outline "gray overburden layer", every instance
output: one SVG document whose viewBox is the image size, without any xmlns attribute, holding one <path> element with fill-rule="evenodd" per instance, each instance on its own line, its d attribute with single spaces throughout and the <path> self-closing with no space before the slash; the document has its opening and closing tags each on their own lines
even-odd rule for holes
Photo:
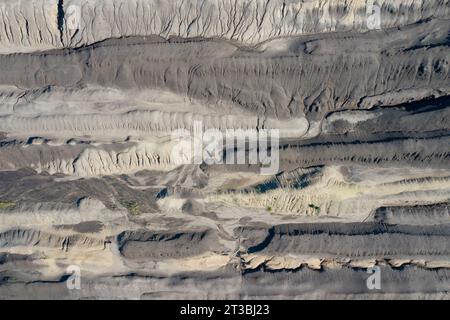
<svg viewBox="0 0 450 320">
<path fill-rule="evenodd" d="M 450 283 L 450 1 L 446 0 L 284 0 L 102 0 L 0 0 L 0 299 L 408 299 L 449 299 Z M 251 139 L 239 147 L 221 146 L 218 162 L 179 162 L 173 132 L 196 133 L 196 129 L 252 133 L 261 140 L 265 132 L 277 132 L 277 142 L 269 144 L 271 159 L 277 158 L 275 170 L 263 175 L 261 163 L 224 161 L 235 151 L 252 152 Z"/>
</svg>

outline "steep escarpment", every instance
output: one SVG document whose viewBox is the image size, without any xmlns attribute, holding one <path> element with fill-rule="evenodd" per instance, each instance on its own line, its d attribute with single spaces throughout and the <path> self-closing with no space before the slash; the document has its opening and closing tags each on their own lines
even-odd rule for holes
<svg viewBox="0 0 450 320">
<path fill-rule="evenodd" d="M 450 0 L 104 0 L 0 0 L 0 299 L 33 298 L 82 299 L 448 299 L 450 290 L 450 150 L 450 17 Z M 80 287 L 75 288 L 67 281 L 81 274 Z"/>
<path fill-rule="evenodd" d="M 427 0 L 406 1 L 395 0 L 365 1 L 361 0 L 343 1 L 332 0 L 322 1 L 290 1 L 272 0 L 242 1 L 208 0 L 203 1 L 187 0 L 174 0 L 163 2 L 152 0 L 109 0 L 98 3 L 93 1 L 71 0 L 62 1 L 52 0 L 35 0 L 25 3 L 19 0 L 8 0 L 1 6 L 1 13 L 6 22 L 0 29 L 0 51 L 6 52 L 39 50 L 47 48 L 74 47 L 82 46 L 106 39 L 127 36 L 137 36 L 158 35 L 164 37 L 219 37 L 248 44 L 256 44 L 272 38 L 314 33 L 356 30 L 363 32 L 371 29 L 395 27 L 414 23 L 431 18 L 449 17 L 449 4 L 447 0 Z"/>
<path fill-rule="evenodd" d="M 126 259 L 171 258 L 180 258 L 198 255 L 207 251 L 211 251 L 218 250 L 217 238 L 211 230 L 199 231 L 195 231 L 179 233 L 174 233 L 141 231 L 125 232 L 118 235 L 117 239 L 120 252 Z"/>
<path fill-rule="evenodd" d="M 367 109 L 380 104 L 389 105 L 412 101 L 411 96 L 420 98 L 437 97 L 448 94 L 449 65 L 447 40 L 448 24 L 445 20 L 433 20 L 408 28 L 370 34 L 371 40 L 377 45 L 366 47 L 362 35 L 356 35 L 343 47 L 337 47 L 322 53 L 320 47 L 330 49 L 327 37 L 319 38 L 314 50 L 301 48 L 310 42 L 306 39 L 298 41 L 285 40 L 289 46 L 284 50 L 275 54 L 263 51 L 241 51 L 223 41 L 184 43 L 161 42 L 156 44 L 142 38 L 132 45 L 121 39 L 81 48 L 50 52 L 0 56 L 0 67 L 5 71 L 0 78 L 0 84 L 32 89 L 53 86 L 71 87 L 92 84 L 128 88 L 134 87 L 159 89 L 164 88 L 190 99 L 198 99 L 203 102 L 235 106 L 258 117 L 281 119 L 306 117 L 311 121 L 320 121 L 327 112 L 345 109 L 363 108 Z M 398 40 L 415 33 L 424 34 L 437 32 L 434 39 L 424 39 L 413 42 Z M 148 120 L 168 117 L 169 123 L 164 124 L 170 129 L 173 125 L 169 115 L 150 115 Z M 186 60 L 184 53 L 193 46 L 199 51 Z M 61 123 L 62 119 L 48 119 L 50 130 L 54 121 Z M 27 126 L 26 119 L 18 118 L 18 125 Z M 364 45 L 364 50 L 347 50 L 358 45 Z M 101 123 L 114 122 L 114 119 L 104 118 Z M 85 127 L 90 128 L 93 124 L 86 123 Z M 128 46 L 134 49 L 131 56 Z"/>
<path fill-rule="evenodd" d="M 449 220 L 449 203 L 437 203 L 432 205 L 402 206 L 382 207 L 377 209 L 374 214 L 375 220 L 386 223 L 412 224 L 417 225 L 429 225 L 446 224 Z"/>
<path fill-rule="evenodd" d="M 448 225 L 421 227 L 366 224 L 324 224 L 318 225 L 312 224 L 298 225 L 285 225 L 272 227 L 261 242 L 252 243 L 251 236 L 255 231 L 243 229 L 241 236 L 246 239 L 242 243 L 249 253 L 278 254 L 286 251 L 293 254 L 312 254 L 324 257 L 328 256 L 339 257 L 355 257 L 364 258 L 376 256 L 393 258 L 405 253 L 407 257 L 434 255 L 448 255 L 447 249 L 450 235 Z"/>
<path fill-rule="evenodd" d="M 9 248 L 17 246 L 32 247 L 57 248 L 63 250 L 69 250 L 73 247 L 78 248 L 104 248 L 104 240 L 92 238 L 84 236 L 74 235 L 65 236 L 56 234 L 49 233 L 37 230 L 27 229 L 15 229 L 9 230 L 0 233 L 0 248 Z"/>
</svg>

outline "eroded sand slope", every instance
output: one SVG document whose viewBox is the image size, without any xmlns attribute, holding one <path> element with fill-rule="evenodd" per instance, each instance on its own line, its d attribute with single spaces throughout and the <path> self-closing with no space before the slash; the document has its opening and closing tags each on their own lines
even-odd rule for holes
<svg viewBox="0 0 450 320">
<path fill-rule="evenodd" d="M 203 299 L 230 298 L 448 299 L 450 284 L 450 74 L 450 3 L 445 0 L 377 1 L 381 21 L 376 29 L 367 24 L 369 1 L 284 1 L 172 0 L 166 1 L 0 0 L 0 231 L 0 299 L 23 298 Z M 270 150 L 279 153 L 279 168 L 270 175 L 261 175 L 258 164 L 181 164 L 174 155 L 172 133 L 178 128 L 193 132 L 200 122 L 201 129 L 279 130 L 280 140 Z M 68 290 L 69 265 L 81 269 L 81 289 Z M 380 267 L 381 289 L 367 288 L 368 268 Z"/>
</svg>

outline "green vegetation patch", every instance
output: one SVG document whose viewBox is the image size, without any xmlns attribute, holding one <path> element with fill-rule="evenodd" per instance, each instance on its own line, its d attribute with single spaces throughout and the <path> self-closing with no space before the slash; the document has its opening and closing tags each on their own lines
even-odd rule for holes
<svg viewBox="0 0 450 320">
<path fill-rule="evenodd" d="M 16 206 L 16 203 L 14 201 L 4 200 L 0 200 L 0 210 L 5 210 L 10 209 Z"/>
<path fill-rule="evenodd" d="M 320 207 L 313 204 L 310 204 L 307 206 L 315 211 L 315 213 L 319 214 L 320 212 Z"/>
<path fill-rule="evenodd" d="M 130 214 L 134 215 L 138 215 L 141 213 L 138 203 L 134 201 L 124 200 L 119 200 L 120 204 L 127 209 Z"/>
</svg>

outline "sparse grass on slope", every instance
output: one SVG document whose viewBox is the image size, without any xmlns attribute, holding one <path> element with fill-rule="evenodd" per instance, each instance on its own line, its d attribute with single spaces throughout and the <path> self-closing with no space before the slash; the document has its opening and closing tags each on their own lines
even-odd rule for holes
<svg viewBox="0 0 450 320">
<path fill-rule="evenodd" d="M 124 200 L 120 200 L 120 204 L 127 209 L 130 214 L 134 215 L 138 215 L 141 213 L 139 207 L 139 206 L 136 202 L 132 201 Z"/>
<path fill-rule="evenodd" d="M 13 201 L 5 200 L 0 200 L 0 210 L 6 210 L 14 207 L 17 204 Z"/>
</svg>

